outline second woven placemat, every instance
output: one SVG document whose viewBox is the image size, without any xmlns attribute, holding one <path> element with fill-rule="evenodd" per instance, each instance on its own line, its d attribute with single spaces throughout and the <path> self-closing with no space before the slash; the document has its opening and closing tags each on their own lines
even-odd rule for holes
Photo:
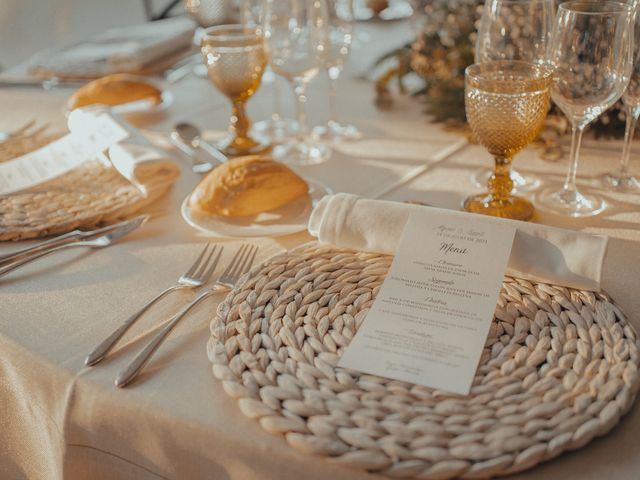
<svg viewBox="0 0 640 480">
<path fill-rule="evenodd" d="M 426 479 L 481 478 L 517 472 L 576 448 L 609 431 L 630 408 L 638 390 L 639 345 L 637 335 L 620 309 L 605 295 L 505 277 L 495 315 L 470 395 L 466 397 L 336 367 L 339 357 L 363 321 L 389 268 L 392 257 L 312 245 L 273 258 L 246 275 L 220 305 L 207 349 L 215 374 L 228 394 L 238 400 L 241 410 L 271 433 L 283 435 L 292 447 L 344 465 L 397 477 L 416 477 Z"/>
<path fill-rule="evenodd" d="M 140 210 L 166 193 L 172 185 L 171 181 L 159 185 L 146 196 L 107 163 L 96 160 L 87 162 L 61 176 L 28 190 L 8 195 L 0 196 L 0 241 L 17 240 L 64 233 L 79 227 L 88 228 L 125 218 Z M 0 162 L 9 160 L 44 146 L 59 136 L 40 135 L 34 138 L 29 138 L 0 145 Z M 179 171 L 176 166 L 173 178 L 177 177 Z M 171 175 L 164 175 L 170 179 Z"/>
</svg>

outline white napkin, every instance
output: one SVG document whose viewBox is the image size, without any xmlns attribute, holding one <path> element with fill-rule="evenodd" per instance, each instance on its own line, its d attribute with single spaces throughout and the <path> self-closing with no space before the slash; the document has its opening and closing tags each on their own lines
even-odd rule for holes
<svg viewBox="0 0 640 480">
<path fill-rule="evenodd" d="M 180 173 L 179 167 L 169 158 L 167 153 L 151 144 L 140 132 L 118 116 L 99 106 L 92 106 L 74 110 L 68 116 L 68 126 L 71 134 L 83 138 L 90 136 L 92 132 L 104 127 L 104 115 L 108 116 L 128 133 L 127 138 L 108 146 L 107 153 L 108 158 L 117 171 L 139 189 L 143 195 L 150 196 L 154 190 L 174 181 Z"/>
<path fill-rule="evenodd" d="M 191 44 L 196 25 L 189 19 L 182 16 L 133 26 L 113 28 L 77 44 L 66 47 L 60 50 L 40 52 L 33 57 L 30 62 L 31 67 L 39 67 L 64 74 L 82 74 L 83 72 L 101 74 L 136 71 L 168 54 L 187 47 Z"/>
<path fill-rule="evenodd" d="M 517 229 L 506 273 L 522 278 L 580 289 L 599 291 L 602 266 L 608 240 L 606 236 L 592 235 L 530 223 L 487 217 L 490 221 L 513 223 Z M 369 199 L 343 193 L 324 197 L 313 210 L 308 225 L 309 232 L 321 242 L 347 248 L 391 254 L 395 253 L 405 225 L 411 213 L 430 207 Z M 445 210 L 450 215 L 472 215 L 467 213 Z"/>
</svg>

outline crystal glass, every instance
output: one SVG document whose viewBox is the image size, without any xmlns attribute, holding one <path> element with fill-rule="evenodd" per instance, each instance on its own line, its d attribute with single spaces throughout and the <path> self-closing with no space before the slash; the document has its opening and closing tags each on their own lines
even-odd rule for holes
<svg viewBox="0 0 640 480">
<path fill-rule="evenodd" d="M 640 114 L 640 3 L 638 0 L 632 0 L 628 2 L 633 9 L 634 33 L 633 43 L 634 47 L 633 58 L 633 66 L 630 81 L 622 97 L 626 115 L 626 125 L 622 155 L 619 168 L 616 173 L 610 173 L 602 176 L 601 181 L 604 187 L 610 189 L 617 191 L 640 193 L 640 178 L 631 175 L 629 171 L 629 162 L 631 154 L 631 147 L 638 119 Z"/>
<path fill-rule="evenodd" d="M 541 192 L 537 200 L 540 207 L 550 211 L 574 217 L 583 217 L 597 214 L 605 208 L 605 203 L 600 197 L 579 193 L 576 183 L 576 176 L 582 135 L 585 127 L 597 118 L 621 97 L 629 81 L 632 63 L 632 20 L 631 10 L 627 5 L 614 2 L 600 2 L 579 1 L 562 3 L 559 7 L 553 32 L 549 58 L 555 68 L 551 90 L 553 100 L 568 118 L 572 126 L 572 138 L 569 170 L 563 187 L 559 191 L 548 189 Z"/>
<path fill-rule="evenodd" d="M 232 111 L 228 136 L 217 145 L 226 155 L 233 156 L 263 153 L 271 148 L 266 140 L 248 134 L 251 123 L 245 112 L 245 104 L 259 87 L 267 61 L 263 38 L 259 29 L 241 25 L 224 25 L 207 29 L 201 41 L 201 48 L 210 79 L 217 89 L 229 98 L 232 104 Z"/>
<path fill-rule="evenodd" d="M 525 61 L 531 63 L 545 63 L 547 59 L 547 49 L 553 26 L 555 14 L 555 0 L 486 0 L 478 30 L 475 55 L 475 63 L 481 63 L 499 60 L 512 60 Z M 511 175 L 516 191 L 530 191 L 540 186 L 540 181 L 537 177 L 530 175 L 524 175 L 512 168 Z M 484 184 L 491 173 L 482 168 L 474 177 L 476 184 Z"/>
<path fill-rule="evenodd" d="M 316 76 L 322 65 L 322 56 L 327 35 L 328 15 L 325 0 L 265 0 L 263 23 L 264 34 L 271 67 L 275 73 L 285 78 L 293 87 L 297 100 L 297 108 L 299 129 L 296 137 L 286 144 L 274 148 L 274 157 L 283 162 L 299 165 L 317 164 L 328 159 L 330 152 L 326 146 L 313 140 L 309 134 L 305 114 L 306 92 L 309 81 Z"/>
<path fill-rule="evenodd" d="M 326 125 L 317 127 L 313 131 L 314 136 L 329 141 L 340 141 L 357 139 L 362 137 L 361 132 L 353 125 L 339 122 L 337 118 L 336 96 L 337 92 L 337 81 L 350 54 L 355 20 L 353 10 L 353 0 L 326 0 L 328 9 L 329 21 L 326 43 L 328 47 L 323 52 L 323 64 L 328 76 L 329 98 L 330 117 Z"/>
<path fill-rule="evenodd" d="M 326 44 L 328 18 L 326 0 L 265 0 L 265 13 L 263 22 L 264 32 L 271 67 L 275 73 L 285 78 L 292 86 L 295 94 L 298 117 L 298 135 L 287 143 L 275 148 L 273 153 L 275 158 L 283 162 L 298 165 L 311 165 L 328 160 L 330 152 L 328 148 L 310 137 L 304 107 L 307 100 L 307 85 L 318 73 L 322 65 L 322 57 Z"/>
<path fill-rule="evenodd" d="M 183 0 L 183 4 L 185 11 L 200 27 L 205 28 L 230 22 L 233 16 L 233 4 L 231 0 Z"/>
<path fill-rule="evenodd" d="M 264 76 L 263 83 L 271 85 L 273 100 L 273 112 L 269 118 L 254 123 L 252 131 L 264 136 L 270 140 L 272 144 L 283 143 L 296 135 L 298 131 L 298 124 L 296 120 L 284 116 L 282 104 L 282 86 L 280 85 L 278 76 L 273 73 L 269 66 L 268 66 Z"/>
<path fill-rule="evenodd" d="M 272 90 L 273 104 L 273 112 L 268 119 L 259 121 L 253 124 L 252 131 L 262 136 L 266 137 L 273 143 L 281 143 L 294 135 L 297 131 L 298 126 L 296 121 L 292 119 L 284 117 L 282 105 L 282 93 L 278 78 L 268 65 L 262 80 L 263 85 L 269 84 Z M 262 28 L 262 18 L 264 11 L 264 0 L 241 0 L 240 5 L 240 19 L 242 24 L 252 27 Z"/>
<path fill-rule="evenodd" d="M 549 86 L 551 81 L 551 70 L 545 65 L 516 61 L 494 61 L 470 66 L 465 70 L 465 108 L 468 122 L 472 131 L 480 143 L 494 156 L 495 164 L 493 173 L 488 182 L 489 192 L 469 197 L 464 201 L 464 207 L 467 211 L 500 217 L 521 220 L 528 220 L 533 216 L 534 208 L 529 201 L 511 194 L 513 187 L 513 182 L 510 176 L 510 168 L 513 156 L 533 141 L 542 129 L 550 104 Z"/>
</svg>

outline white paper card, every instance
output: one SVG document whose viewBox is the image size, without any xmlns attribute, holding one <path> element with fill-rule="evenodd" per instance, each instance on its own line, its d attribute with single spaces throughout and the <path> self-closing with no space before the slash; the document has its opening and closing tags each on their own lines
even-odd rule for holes
<svg viewBox="0 0 640 480">
<path fill-rule="evenodd" d="M 386 278 L 369 313 L 339 362 L 339 366 L 385 377 L 409 382 L 464 395 L 469 393 L 490 326 L 515 233 L 515 228 L 508 224 L 492 223 L 480 215 L 462 215 L 429 210 L 412 214 L 406 226 L 393 262 Z"/>
<path fill-rule="evenodd" d="M 6 162 L 0 163 L 0 196 L 24 190 L 48 181 L 69 171 L 86 161 L 95 160 L 100 152 L 128 137 L 130 133 L 107 114 L 98 115 L 95 122 L 90 125 L 83 125 L 78 130 L 34 151 Z"/>
</svg>

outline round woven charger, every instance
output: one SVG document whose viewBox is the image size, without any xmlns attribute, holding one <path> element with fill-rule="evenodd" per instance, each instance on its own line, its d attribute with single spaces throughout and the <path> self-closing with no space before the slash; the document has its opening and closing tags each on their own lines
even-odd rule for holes
<svg viewBox="0 0 640 480">
<path fill-rule="evenodd" d="M 28 190 L 6 195 L 0 195 L 0 241 L 17 240 L 64 233 L 79 227 L 89 228 L 130 216 L 166 193 L 171 186 L 170 182 L 152 190 L 150 195 L 145 196 L 132 184 L 109 165 L 98 161 L 87 162 L 59 177 Z M 39 148 L 52 141 L 60 135 L 39 135 L 33 138 L 26 138 L 0 144 L 0 162 L 9 160 Z"/>
<path fill-rule="evenodd" d="M 310 245 L 273 258 L 244 276 L 219 307 L 207 349 L 214 373 L 230 396 L 238 399 L 241 410 L 269 432 L 282 435 L 297 450 L 328 457 L 332 462 L 393 476 L 432 479 L 492 477 L 517 472 L 554 457 L 565 450 L 576 449 L 610 430 L 631 406 L 638 389 L 639 344 L 634 331 L 619 308 L 605 295 L 505 277 L 493 321 L 469 397 L 461 396 L 337 367 L 337 362 L 369 310 L 393 258 L 389 256 Z"/>
</svg>

